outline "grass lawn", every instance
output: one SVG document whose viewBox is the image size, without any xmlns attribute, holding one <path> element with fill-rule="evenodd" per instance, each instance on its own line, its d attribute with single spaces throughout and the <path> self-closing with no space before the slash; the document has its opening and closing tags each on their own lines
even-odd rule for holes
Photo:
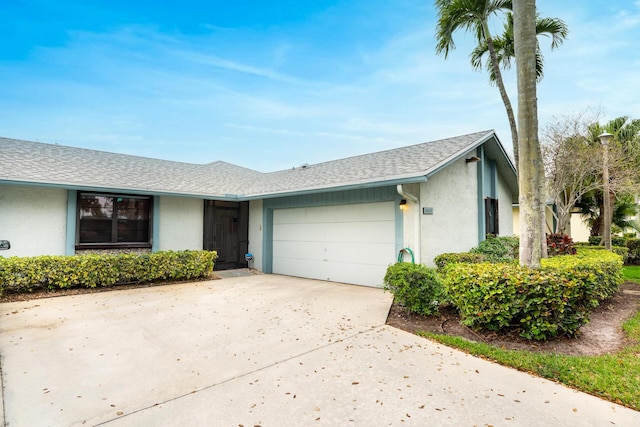
<svg viewBox="0 0 640 427">
<path fill-rule="evenodd" d="M 623 269 L 623 274 L 624 280 L 628 281 L 632 281 L 640 284 L 640 266 L 625 266 Z"/>
<path fill-rule="evenodd" d="M 640 311 L 635 316 L 626 322 L 623 327 L 627 334 L 636 344 L 626 348 L 615 354 L 596 356 L 571 356 L 502 349 L 482 343 L 471 342 L 459 337 L 426 333 L 422 335 L 442 343 L 462 350 L 471 354 L 495 361 L 501 364 L 557 381 L 580 390 L 629 407 L 640 411 Z M 640 283 L 640 266 L 625 267 L 623 272 L 625 280 Z"/>
</svg>

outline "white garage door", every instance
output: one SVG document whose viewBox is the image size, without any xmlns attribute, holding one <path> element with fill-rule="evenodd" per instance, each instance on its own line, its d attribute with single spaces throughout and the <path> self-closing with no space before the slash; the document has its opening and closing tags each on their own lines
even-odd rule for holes
<svg viewBox="0 0 640 427">
<path fill-rule="evenodd" d="M 390 202 L 319 207 L 282 209 L 274 210 L 273 221 L 273 273 L 370 286 L 381 286 L 386 268 L 395 261 L 395 204 Z"/>
</svg>

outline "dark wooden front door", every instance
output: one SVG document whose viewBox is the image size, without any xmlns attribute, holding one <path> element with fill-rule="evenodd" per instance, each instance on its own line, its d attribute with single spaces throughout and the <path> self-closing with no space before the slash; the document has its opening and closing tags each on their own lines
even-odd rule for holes
<svg viewBox="0 0 640 427">
<path fill-rule="evenodd" d="M 205 200 L 204 213 L 204 250 L 217 250 L 218 258 L 215 264 L 215 270 L 221 270 L 248 267 L 244 256 L 248 251 L 248 202 L 233 202 Z"/>
</svg>

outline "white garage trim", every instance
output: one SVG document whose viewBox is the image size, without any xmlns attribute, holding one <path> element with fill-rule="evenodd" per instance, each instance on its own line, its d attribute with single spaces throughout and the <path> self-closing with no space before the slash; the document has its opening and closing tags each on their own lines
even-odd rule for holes
<svg viewBox="0 0 640 427">
<path fill-rule="evenodd" d="M 395 202 L 380 202 L 343 205 L 282 209 L 276 209 L 273 213 L 273 273 L 368 286 L 381 286 L 386 268 L 395 261 Z"/>
</svg>

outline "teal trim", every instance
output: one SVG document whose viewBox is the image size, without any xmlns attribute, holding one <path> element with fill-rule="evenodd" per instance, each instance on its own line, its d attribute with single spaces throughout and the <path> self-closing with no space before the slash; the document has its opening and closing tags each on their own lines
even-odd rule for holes
<svg viewBox="0 0 640 427">
<path fill-rule="evenodd" d="M 393 179 L 385 181 L 379 181 L 346 185 L 340 185 L 323 188 L 313 188 L 304 190 L 283 192 L 284 193 L 263 194 L 252 196 L 240 196 L 241 200 L 264 200 L 276 198 L 283 198 L 322 194 L 327 193 L 332 193 L 358 190 L 383 188 L 389 186 L 395 186 L 399 184 L 405 184 L 426 182 L 428 178 L 424 175 Z"/>
<path fill-rule="evenodd" d="M 160 214 L 160 197 L 156 195 L 153 199 L 152 230 L 152 237 L 151 235 L 152 243 L 152 252 L 159 252 L 160 228 L 159 224 Z"/>
<path fill-rule="evenodd" d="M 483 146 L 477 147 L 477 156 L 481 159 L 477 167 L 477 196 L 478 218 L 478 242 L 483 241 L 486 237 L 486 227 L 484 215 L 484 195 L 485 167 L 484 165 L 486 160 Z"/>
<path fill-rule="evenodd" d="M 489 188 L 490 190 L 488 194 L 489 197 L 496 199 L 498 198 L 498 194 L 497 187 L 498 186 L 497 179 L 498 179 L 497 172 L 496 161 L 492 159 L 488 161 L 489 167 Z"/>
<path fill-rule="evenodd" d="M 77 218 L 77 191 L 73 190 L 67 190 L 67 211 L 66 232 L 65 251 L 65 255 L 74 255 L 75 253 Z"/>
<path fill-rule="evenodd" d="M 394 186 L 382 187 L 353 190 L 309 194 L 271 199 L 264 199 L 263 209 L 276 209 L 302 207 L 325 206 L 345 204 L 365 203 L 387 201 L 395 201 L 397 194 L 395 185 Z"/>
<path fill-rule="evenodd" d="M 344 191 L 336 191 L 332 192 L 308 194 L 270 199 L 264 199 L 263 204 L 263 253 L 262 272 L 269 274 L 273 272 L 273 213 L 275 209 L 281 209 L 326 206 L 348 204 L 366 203 L 391 201 L 398 205 L 399 200 L 395 185 L 383 187 L 355 189 Z M 399 208 L 396 208 L 396 246 L 398 250 L 402 248 L 402 218 L 398 226 L 398 216 Z"/>
<path fill-rule="evenodd" d="M 273 270 L 273 208 L 263 208 L 263 254 L 262 271 L 267 274 L 271 274 Z"/>
</svg>

